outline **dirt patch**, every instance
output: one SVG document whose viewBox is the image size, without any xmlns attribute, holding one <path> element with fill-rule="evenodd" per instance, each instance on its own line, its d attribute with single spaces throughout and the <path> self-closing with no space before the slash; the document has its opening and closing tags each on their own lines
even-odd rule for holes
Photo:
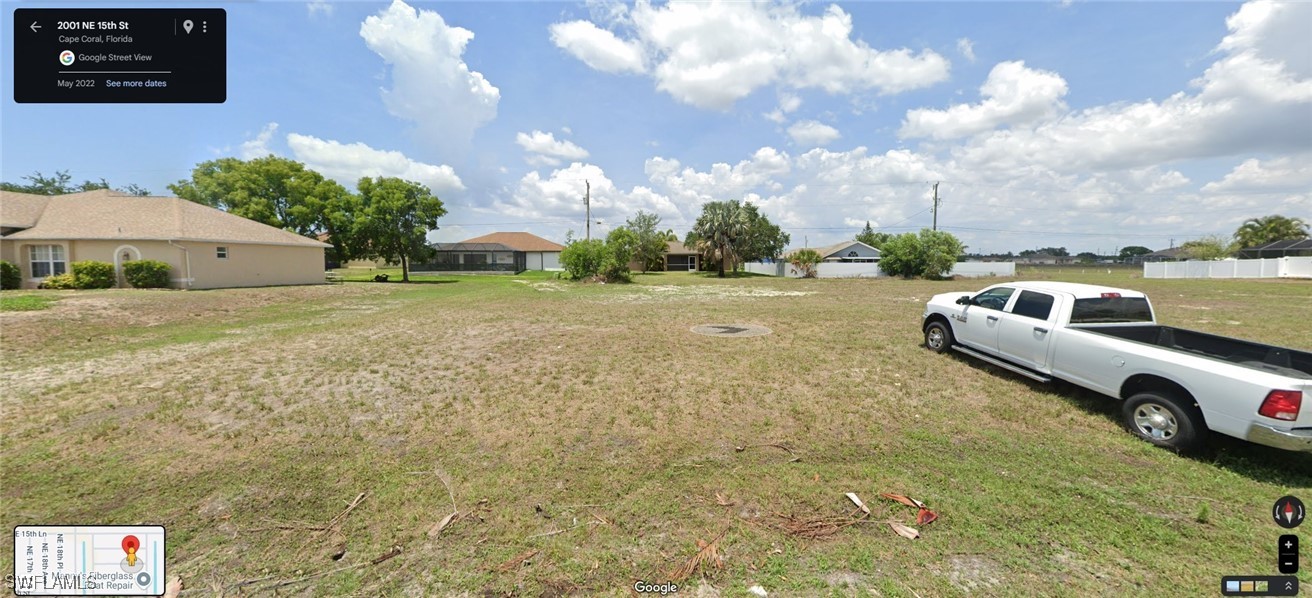
<svg viewBox="0 0 1312 598">
<path fill-rule="evenodd" d="M 989 558 L 979 555 L 953 555 L 946 558 L 946 568 L 937 572 L 944 577 L 957 588 L 967 593 L 984 592 L 996 587 L 1002 583 L 1003 574 L 999 565 Z"/>
<path fill-rule="evenodd" d="M 568 289 L 564 284 L 556 282 L 534 281 L 515 279 L 513 282 L 525 285 L 535 290 L 543 292 L 566 292 Z"/>
<path fill-rule="evenodd" d="M 729 286 L 656 285 L 640 287 L 634 293 L 612 296 L 597 300 L 602 303 L 637 303 L 719 299 L 729 298 L 750 300 L 766 298 L 799 297 L 816 294 L 812 291 L 792 291 L 764 288 Z"/>
</svg>

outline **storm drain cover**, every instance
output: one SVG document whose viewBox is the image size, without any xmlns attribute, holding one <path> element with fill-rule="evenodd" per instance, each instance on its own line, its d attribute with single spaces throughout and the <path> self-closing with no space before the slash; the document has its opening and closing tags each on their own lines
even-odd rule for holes
<svg viewBox="0 0 1312 598">
<path fill-rule="evenodd" d="M 771 330 L 767 327 L 750 324 L 706 324 L 692 327 L 691 331 L 700 334 L 719 337 L 749 337 L 770 334 Z"/>
</svg>

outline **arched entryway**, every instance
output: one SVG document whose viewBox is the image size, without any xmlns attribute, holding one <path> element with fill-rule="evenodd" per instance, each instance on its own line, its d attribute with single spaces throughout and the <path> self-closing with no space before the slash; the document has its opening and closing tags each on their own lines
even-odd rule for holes
<svg viewBox="0 0 1312 598">
<path fill-rule="evenodd" d="M 115 249 L 114 254 L 114 265 L 116 273 L 117 282 L 116 286 L 121 288 L 130 286 L 125 279 L 123 267 L 127 262 L 141 259 L 141 253 L 137 248 L 131 245 L 122 245 Z"/>
</svg>

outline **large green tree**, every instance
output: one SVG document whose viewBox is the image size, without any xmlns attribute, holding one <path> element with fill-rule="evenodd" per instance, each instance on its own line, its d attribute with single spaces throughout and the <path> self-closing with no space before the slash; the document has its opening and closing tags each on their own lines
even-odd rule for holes
<svg viewBox="0 0 1312 598">
<path fill-rule="evenodd" d="M 736 258 L 739 246 L 748 229 L 748 221 L 746 213 L 737 201 L 713 201 L 704 204 L 702 213 L 695 222 L 686 239 L 685 245 L 703 247 L 718 261 L 718 277 L 724 277 L 726 264 L 732 259 Z"/>
<path fill-rule="evenodd" d="M 403 270 L 403 281 L 408 283 L 409 263 L 415 259 L 421 259 L 430 249 L 427 243 L 427 232 L 437 229 L 437 220 L 447 213 L 441 200 L 422 184 L 393 177 L 365 178 L 360 179 L 358 184 L 359 200 L 358 212 L 353 222 L 352 235 L 358 244 L 360 255 L 370 258 L 382 258 L 392 262 L 400 262 Z"/>
<path fill-rule="evenodd" d="M 223 158 L 200 163 L 193 170 L 191 179 L 169 184 L 169 189 L 181 198 L 224 210 L 230 213 L 310 237 L 329 228 L 325 222 L 328 204 L 341 199 L 347 192 L 343 186 L 293 160 L 271 155 L 246 161 L 233 158 Z"/>
<path fill-rule="evenodd" d="M 1120 249 L 1119 254 L 1119 258 L 1128 258 L 1146 255 L 1153 252 L 1153 250 L 1147 247 L 1141 246 L 1128 246 Z"/>
<path fill-rule="evenodd" d="M 894 237 L 891 233 L 877 232 L 872 228 L 870 222 L 867 221 L 862 231 L 855 236 L 855 240 L 866 244 L 882 251 L 882 245 Z"/>
<path fill-rule="evenodd" d="M 58 171 L 52 176 L 44 176 L 39 170 L 31 175 L 20 177 L 28 183 L 0 182 L 0 190 L 41 195 L 58 195 L 105 189 L 111 189 L 110 184 L 102 177 L 98 182 L 87 180 L 79 184 L 72 183 L 72 178 L 68 171 Z M 144 196 L 149 195 L 149 191 L 137 184 L 130 184 L 117 190 L 131 195 Z"/>
<path fill-rule="evenodd" d="M 657 228 L 661 220 L 659 215 L 639 210 L 634 217 L 627 220 L 625 227 L 636 236 L 637 241 L 633 251 L 635 258 L 640 262 L 643 272 L 659 267 L 667 247 L 667 241 L 666 232 L 661 231 Z"/>
<path fill-rule="evenodd" d="M 736 249 L 738 259 L 743 262 L 753 262 L 768 259 L 778 259 L 790 242 L 790 235 L 784 232 L 759 211 L 758 207 L 750 203 L 746 203 L 739 206 L 746 222 L 745 229 Z"/>
<path fill-rule="evenodd" d="M 1301 218 L 1276 215 L 1248 219 L 1234 232 L 1234 238 L 1240 248 L 1251 248 L 1282 240 L 1297 240 L 1309 238 L 1309 225 Z"/>
<path fill-rule="evenodd" d="M 880 268 L 891 275 L 901 276 L 905 278 L 920 276 L 927 278 L 940 278 L 950 273 L 958 257 L 964 252 L 965 246 L 953 235 L 944 231 L 935 231 L 923 228 L 919 233 L 906 233 L 896 236 L 885 244 L 881 253 Z"/>
</svg>

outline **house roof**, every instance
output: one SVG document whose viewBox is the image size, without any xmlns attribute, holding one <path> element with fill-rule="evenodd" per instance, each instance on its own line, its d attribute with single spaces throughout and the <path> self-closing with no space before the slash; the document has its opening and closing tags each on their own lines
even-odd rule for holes
<svg viewBox="0 0 1312 598">
<path fill-rule="evenodd" d="M 35 225 L 48 202 L 49 196 L 20 193 L 8 191 L 0 191 L 0 228 L 29 228 Z"/>
<path fill-rule="evenodd" d="M 788 251 L 783 254 L 783 257 L 790 257 L 797 252 L 806 249 L 811 249 L 819 253 L 822 259 L 831 257 L 845 249 L 853 245 L 861 245 L 873 251 L 878 255 L 882 254 L 878 249 L 859 241 L 853 240 L 847 240 L 832 245 L 816 248 L 799 248 Z M 846 256 L 836 256 L 841 258 Z"/>
<path fill-rule="evenodd" d="M 5 238 L 19 240 L 75 240 L 79 239 L 189 241 L 316 247 L 330 247 L 321 242 L 200 204 L 172 197 L 142 197 L 123 194 L 108 190 L 95 191 L 46 197 L 14 193 L 0 194 L 0 209 L 9 227 L 11 203 L 17 207 L 15 221 L 28 216 L 37 202 L 33 197 L 44 198 L 44 207 L 28 227 Z"/>
<path fill-rule="evenodd" d="M 1142 257 L 1168 257 L 1170 258 L 1181 257 L 1185 251 L 1183 247 L 1174 247 L 1146 254 Z"/>
<path fill-rule="evenodd" d="M 516 251 L 539 252 L 558 252 L 563 250 L 564 246 L 535 235 L 525 232 L 495 232 L 485 235 L 465 240 L 461 243 L 497 243 Z"/>
<path fill-rule="evenodd" d="M 668 255 L 699 255 L 701 252 L 686 246 L 681 242 L 677 241 L 666 241 L 667 248 L 665 253 Z"/>
<path fill-rule="evenodd" d="M 435 243 L 430 245 L 434 250 L 450 252 L 512 252 L 518 250 L 500 243 L 487 243 L 467 242 L 447 243 Z"/>
<path fill-rule="evenodd" d="M 1244 248 L 1243 251 L 1275 251 L 1312 250 L 1312 239 L 1290 239 L 1286 240 L 1281 240 L 1258 246 Z"/>
</svg>

